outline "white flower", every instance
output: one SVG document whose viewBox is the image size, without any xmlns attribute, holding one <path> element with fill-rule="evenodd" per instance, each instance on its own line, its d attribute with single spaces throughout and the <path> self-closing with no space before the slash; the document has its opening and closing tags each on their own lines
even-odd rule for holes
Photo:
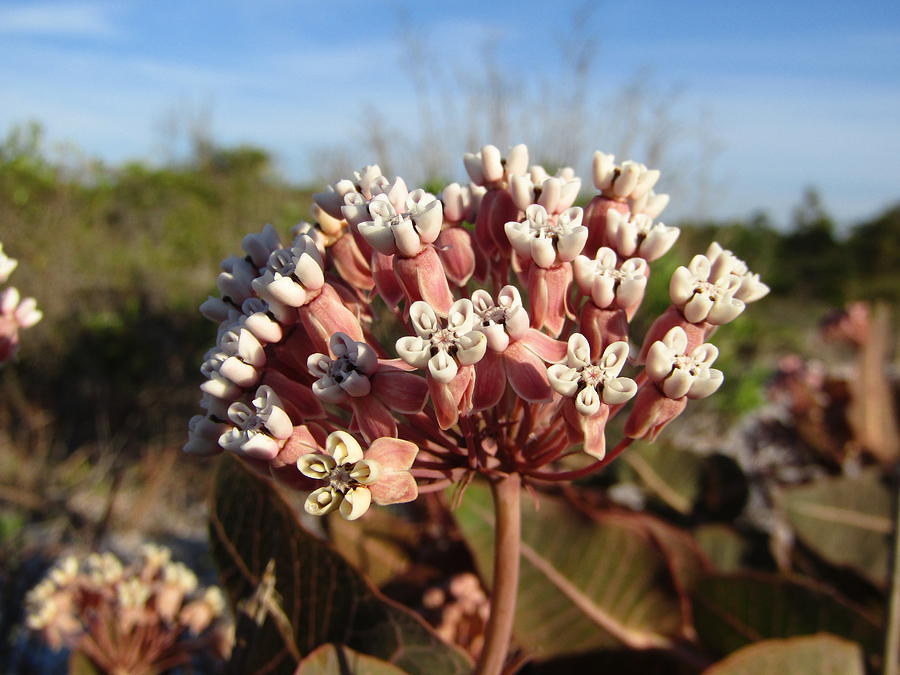
<svg viewBox="0 0 900 675">
<path fill-rule="evenodd" d="M 618 265 L 615 251 L 606 247 L 601 247 L 593 260 L 581 254 L 575 259 L 573 265 L 574 277 L 582 293 L 590 297 L 598 308 L 606 308 L 614 304 L 624 309 L 635 307 L 642 301 L 647 282 L 647 262 L 641 258 L 631 258 Z"/>
<path fill-rule="evenodd" d="M 621 200 L 630 199 L 639 199 L 652 189 L 660 177 L 660 172 L 656 170 L 651 170 L 642 164 L 628 160 L 619 165 L 615 165 L 615 156 L 598 151 L 594 153 L 593 166 L 593 178 L 595 187 L 607 197 Z"/>
<path fill-rule="evenodd" d="M 327 354 L 315 353 L 308 358 L 307 365 L 309 372 L 320 379 L 312 384 L 312 392 L 326 403 L 339 403 L 345 400 L 347 396 L 357 397 L 369 395 L 372 386 L 369 378 L 378 370 L 378 360 L 376 352 L 366 343 L 355 341 L 344 333 L 336 333 L 330 340 L 329 348 L 335 356 L 333 360 Z"/>
<path fill-rule="evenodd" d="M 7 256 L 3 251 L 2 243 L 0 243 L 0 283 L 5 283 L 17 266 L 18 262 L 17 260 Z"/>
<path fill-rule="evenodd" d="M 245 259 L 232 256 L 224 260 L 220 265 L 222 271 L 217 278 L 217 286 L 222 295 L 223 299 L 231 301 L 235 306 L 239 306 L 244 300 L 253 295 L 252 282 L 258 275 L 258 268 L 251 262 Z"/>
<path fill-rule="evenodd" d="M 396 344 L 397 353 L 405 362 L 418 368 L 427 368 L 431 376 L 440 383 L 448 383 L 456 377 L 459 365 L 471 365 L 481 360 L 485 353 L 487 342 L 486 336 L 475 329 L 476 318 L 472 302 L 467 299 L 459 299 L 451 305 L 447 319 L 447 327 L 443 328 L 434 310 L 425 301 L 415 301 L 410 308 L 410 317 L 416 336 L 401 337 Z"/>
<path fill-rule="evenodd" d="M 736 298 L 746 303 L 753 302 L 760 299 L 769 293 L 769 287 L 760 281 L 759 275 L 751 272 L 745 262 L 736 256 L 729 250 L 723 249 L 717 242 L 713 242 L 708 249 L 706 255 L 711 264 L 710 281 L 716 281 L 731 274 L 739 277 L 741 282 L 734 294 Z"/>
<path fill-rule="evenodd" d="M 200 389 L 206 395 L 219 400 L 233 401 L 243 394 L 243 388 L 221 374 L 220 370 L 225 361 L 229 359 L 229 355 L 222 351 L 214 348 L 206 353 L 200 368 L 201 374 L 208 379 L 200 385 Z"/>
<path fill-rule="evenodd" d="M 387 197 L 374 198 L 368 205 L 368 210 L 372 220 L 361 222 L 358 226 L 359 232 L 373 248 L 386 255 L 397 253 L 405 257 L 414 257 L 422 251 L 425 245 L 433 243 L 440 234 L 443 218 L 442 203 L 432 195 L 418 188 L 405 198 L 405 211 L 398 213 Z"/>
<path fill-rule="evenodd" d="M 450 223 L 459 223 L 463 221 L 474 222 L 482 198 L 486 192 L 486 188 L 473 183 L 463 186 L 455 182 L 446 186 L 440 196 L 443 207 L 443 212 L 445 220 Z"/>
<path fill-rule="evenodd" d="M 740 277 L 729 273 L 714 281 L 710 281 L 711 267 L 709 259 L 702 255 L 696 255 L 687 267 L 681 266 L 676 269 L 670 281 L 670 297 L 674 305 L 679 307 L 687 320 L 692 323 L 707 322 L 714 325 L 725 324 L 735 319 L 745 308 L 744 302 L 736 298 L 735 294 L 742 282 Z"/>
<path fill-rule="evenodd" d="M 590 362 L 590 346 L 587 339 L 579 333 L 573 333 L 568 340 L 566 363 L 551 365 L 548 369 L 548 375 L 551 386 L 556 392 L 567 398 L 574 398 L 577 411 L 583 416 L 591 416 L 600 411 L 601 404 L 614 405 L 623 403 L 630 399 L 637 391 L 637 385 L 632 379 L 618 376 L 628 359 L 628 344 L 623 341 L 615 342 L 607 346 L 596 365 Z"/>
<path fill-rule="evenodd" d="M 581 179 L 574 176 L 570 178 L 554 177 L 549 177 L 542 167 L 534 166 L 529 174 L 512 175 L 510 181 L 510 193 L 516 206 L 521 210 L 526 210 L 531 204 L 536 203 L 544 207 L 548 213 L 555 215 L 561 213 L 572 206 L 577 198 L 581 185 Z"/>
<path fill-rule="evenodd" d="M 363 515 L 373 500 L 381 505 L 413 501 L 419 495 L 416 483 L 409 471 L 418 452 L 418 448 L 410 442 L 390 437 L 377 438 L 369 447 L 365 454 L 355 438 L 345 431 L 334 431 L 326 439 L 325 453 L 313 453 L 304 455 L 297 461 L 297 468 L 306 476 L 329 484 L 310 493 L 304 505 L 307 512 L 314 515 L 323 515 L 339 508 L 342 516 L 350 521 Z"/>
<path fill-rule="evenodd" d="M 653 219 L 657 218 L 661 212 L 665 209 L 670 200 L 669 194 L 658 194 L 651 190 L 639 198 L 629 199 L 628 202 L 629 208 L 631 213 L 645 215 Z"/>
<path fill-rule="evenodd" d="M 551 268 L 561 263 L 573 260 L 583 249 L 588 237 L 588 229 L 581 224 L 583 213 L 580 207 L 569 208 L 557 217 L 550 217 L 544 207 L 538 204 L 533 204 L 526 209 L 526 219 L 522 222 L 509 222 L 505 224 L 505 230 L 508 238 L 513 247 L 520 256 L 532 260 L 541 268 Z"/>
<path fill-rule="evenodd" d="M 270 459 L 278 453 L 283 441 L 290 437 L 293 431 L 293 424 L 284 409 L 280 399 L 271 387 L 264 385 L 257 388 L 256 397 L 251 401 L 252 407 L 242 402 L 234 402 L 228 409 L 228 416 L 235 427 L 220 436 L 219 443 L 224 449 L 260 459 Z"/>
<path fill-rule="evenodd" d="M 290 307 L 300 307 L 310 299 L 310 292 L 317 291 L 324 285 L 324 272 L 322 259 L 314 240 L 307 235 L 301 234 L 296 237 L 291 248 L 273 251 L 268 260 L 267 266 L 262 275 L 252 281 L 252 288 L 265 300 L 273 299 Z"/>
<path fill-rule="evenodd" d="M 500 150 L 496 146 L 486 145 L 477 153 L 464 153 L 464 164 L 472 182 L 480 186 L 491 186 L 501 184 L 510 176 L 525 173 L 528 165 L 528 149 L 523 143 L 511 148 L 505 161 L 501 156 Z"/>
<path fill-rule="evenodd" d="M 348 432 L 336 431 L 329 435 L 326 441 L 326 454 L 306 454 L 298 460 L 297 465 L 301 473 L 311 478 L 326 481 L 330 484 L 311 493 L 305 502 L 305 509 L 312 515 L 324 515 L 338 508 L 345 519 L 353 520 L 363 515 L 370 505 L 372 497 L 367 485 L 374 483 L 382 476 L 382 467 L 377 461 L 364 459 L 364 454 L 360 445 Z"/>
<path fill-rule="evenodd" d="M 477 320 L 474 324 L 475 329 L 486 335 L 488 348 L 496 352 L 504 352 L 511 339 L 520 339 L 530 327 L 528 314 L 523 305 L 519 291 L 515 286 L 507 285 L 500 290 L 496 305 L 491 295 L 487 291 L 480 289 L 473 291 L 471 300 Z"/>
<path fill-rule="evenodd" d="M 281 324 L 272 314 L 268 303 L 260 298 L 256 297 L 245 300 L 240 307 L 244 317 L 244 327 L 262 343 L 277 343 L 281 341 L 284 335 Z"/>
<path fill-rule="evenodd" d="M 272 252 L 281 248 L 281 242 L 278 234 L 274 227 L 270 224 L 266 224 L 260 233 L 252 233 L 245 236 L 242 242 L 242 248 L 255 266 L 260 268 L 265 266 Z"/>
<path fill-rule="evenodd" d="M 190 419 L 188 427 L 188 440 L 183 447 L 183 452 L 193 455 L 202 456 L 210 456 L 220 453 L 222 448 L 217 442 L 221 435 L 227 431 L 228 427 L 225 423 L 213 420 L 210 416 L 196 415 Z"/>
<path fill-rule="evenodd" d="M 687 346 L 687 336 L 683 328 L 676 326 L 669 330 L 661 341 L 654 342 L 647 354 L 645 370 L 651 381 L 655 382 L 668 398 L 677 399 L 686 396 L 692 399 L 704 398 L 715 392 L 721 385 L 724 379 L 723 372 L 710 367 L 719 354 L 715 345 L 707 344 L 698 345 L 689 355 L 685 354 Z"/>
<path fill-rule="evenodd" d="M 218 337 L 217 345 L 220 351 L 226 357 L 218 366 L 218 373 L 235 384 L 245 389 L 256 385 L 260 377 L 260 371 L 266 363 L 264 347 L 257 337 L 246 327 L 246 319 L 243 318 L 236 323 L 229 326 L 224 326 Z"/>
<path fill-rule="evenodd" d="M 654 224 L 652 219 L 649 215 L 643 214 L 628 215 L 611 208 L 607 213 L 607 239 L 615 243 L 616 251 L 622 256 L 637 256 L 651 262 L 661 257 L 670 249 L 677 239 L 680 233 L 679 228 L 666 226 L 663 222 Z"/>
</svg>

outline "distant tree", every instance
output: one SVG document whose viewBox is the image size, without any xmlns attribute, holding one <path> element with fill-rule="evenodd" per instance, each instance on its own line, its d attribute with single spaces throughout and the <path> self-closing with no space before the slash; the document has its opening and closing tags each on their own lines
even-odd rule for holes
<svg viewBox="0 0 900 675">
<path fill-rule="evenodd" d="M 866 298 L 880 298 L 895 301 L 900 299 L 900 203 L 872 220 L 854 227 L 847 241 L 848 257 L 854 271 L 855 281 L 854 295 Z"/>
<path fill-rule="evenodd" d="M 777 264 L 774 268 L 775 275 L 771 281 L 776 293 L 813 298 L 833 303 L 843 303 L 846 274 L 841 274 L 847 254 L 836 239 L 834 222 L 824 209 L 818 194 L 814 189 L 807 189 L 802 201 L 795 211 L 791 230 L 783 236 L 777 248 Z"/>
</svg>

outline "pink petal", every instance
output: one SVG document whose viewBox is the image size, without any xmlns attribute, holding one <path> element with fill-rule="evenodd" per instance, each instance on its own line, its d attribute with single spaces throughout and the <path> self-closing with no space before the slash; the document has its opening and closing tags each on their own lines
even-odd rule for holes
<svg viewBox="0 0 900 675">
<path fill-rule="evenodd" d="M 382 437 L 395 437 L 397 433 L 396 421 L 390 411 L 375 396 L 370 396 L 351 398 L 350 402 L 356 424 L 367 442 L 371 443 Z"/>
<path fill-rule="evenodd" d="M 460 412 L 467 412 L 471 409 L 474 384 L 474 366 L 464 366 L 459 369 L 455 378 L 446 384 L 441 383 L 429 376 L 427 379 L 429 392 L 440 428 L 445 430 L 457 423 Z"/>
<path fill-rule="evenodd" d="M 535 328 L 547 327 L 554 338 L 560 334 L 567 318 L 566 295 L 572 280 L 572 271 L 569 262 L 550 269 L 544 269 L 532 264 L 528 271 L 528 286 L 530 303 L 531 325 Z"/>
<path fill-rule="evenodd" d="M 551 401 L 552 396 L 552 390 L 549 384 L 546 365 L 539 357 L 519 341 L 510 344 L 502 356 L 506 363 L 506 373 L 511 386 L 518 396 L 531 403 Z M 476 380 L 476 391 L 478 384 L 478 380 Z"/>
<path fill-rule="evenodd" d="M 329 284 L 325 284 L 318 296 L 298 310 L 300 318 L 310 337 L 316 352 L 327 353 L 328 344 L 331 336 L 338 332 L 347 333 L 354 341 L 364 341 L 362 329 L 355 315 L 342 303 L 338 294 Z"/>
<path fill-rule="evenodd" d="M 378 370 L 371 379 L 372 385 L 372 394 L 379 399 L 390 409 L 402 413 L 415 413 L 422 410 L 427 400 L 428 387 L 424 378 L 401 369 L 385 365 L 382 361 Z M 408 368 L 407 364 L 402 364 Z"/>
<path fill-rule="evenodd" d="M 446 315 L 454 301 L 441 260 L 433 246 L 428 246 L 419 254 L 412 258 L 406 258 L 399 256 L 395 256 L 394 263 L 394 272 L 410 304 L 420 300 L 427 302 L 438 313 Z"/>
<path fill-rule="evenodd" d="M 321 403 L 309 387 L 303 385 L 291 378 L 276 370 L 267 369 L 260 382 L 271 387 L 279 397 L 289 418 L 296 425 L 305 420 L 325 417 L 326 415 Z"/>
<path fill-rule="evenodd" d="M 411 468 L 418 452 L 418 447 L 413 443 L 402 439 L 381 437 L 375 440 L 365 453 L 365 459 L 376 460 L 386 472 L 405 471 Z"/>
<path fill-rule="evenodd" d="M 418 488 L 415 480 L 409 472 L 405 471 L 386 475 L 368 487 L 376 504 L 384 505 L 414 501 L 418 495 Z"/>
<path fill-rule="evenodd" d="M 474 250 L 476 254 L 476 264 L 479 257 L 488 261 L 497 248 L 491 233 L 490 218 L 494 202 L 501 190 L 497 189 L 491 189 L 486 192 L 482 199 L 476 218 L 475 237 L 475 245 Z M 486 275 L 488 270 L 484 270 Z"/>
<path fill-rule="evenodd" d="M 352 236 L 343 235 L 330 248 L 330 257 L 340 277 L 356 288 L 368 291 L 374 287 L 374 283 L 369 266 Z"/>
<path fill-rule="evenodd" d="M 506 234 L 505 226 L 507 222 L 519 220 L 519 212 L 508 190 L 499 190 L 491 204 L 489 216 L 489 227 L 492 238 L 497 249 L 501 251 L 509 250 L 509 240 Z"/>
<path fill-rule="evenodd" d="M 604 457 L 606 448 L 605 439 L 605 427 L 609 412 L 609 407 L 602 404 L 597 414 L 590 417 L 582 417 L 582 427 L 584 434 L 584 452 L 599 459 Z"/>
<path fill-rule="evenodd" d="M 625 311 L 621 309 L 600 309 L 592 301 L 588 301 L 584 306 L 581 313 L 579 325 L 581 333 L 587 338 L 591 348 L 591 359 L 596 360 L 608 345 L 620 341 L 627 341 L 628 325 Z"/>
<path fill-rule="evenodd" d="M 404 297 L 403 289 L 398 282 L 393 270 L 394 256 L 382 254 L 374 250 L 371 256 L 371 266 L 373 278 L 379 293 L 386 303 L 391 309 L 396 308 Z"/>
<path fill-rule="evenodd" d="M 530 328 L 517 342 L 528 348 L 546 362 L 551 363 L 560 362 L 566 358 L 567 343 L 562 341 L 557 340 L 536 329 Z"/>
<path fill-rule="evenodd" d="M 680 414 L 686 406 L 688 398 L 673 399 L 667 398 L 654 384 L 648 384 L 639 391 L 633 408 L 624 428 L 625 435 L 632 438 L 643 439 L 652 442 L 669 422 Z"/>
<path fill-rule="evenodd" d="M 503 360 L 503 355 L 493 351 L 487 350 L 482 360 L 475 364 L 475 381 L 473 399 L 473 409 L 481 410 L 493 407 L 499 402 L 506 388 L 506 375 Z"/>
<path fill-rule="evenodd" d="M 468 231 L 461 227 L 452 227 L 441 232 L 435 243 L 444 266 L 446 276 L 457 286 L 464 287 L 475 271 L 476 262 L 472 244 L 471 236 Z"/>
<path fill-rule="evenodd" d="M 593 258 L 600 247 L 605 246 L 611 246 L 613 242 L 607 238 L 607 211 L 611 208 L 625 214 L 630 212 L 629 208 L 626 203 L 610 199 L 598 194 L 585 209 L 583 223 L 589 230 L 588 240 L 582 252 L 586 256 Z"/>
<path fill-rule="evenodd" d="M 297 373 L 304 384 L 311 384 L 315 379 L 308 372 L 307 365 L 309 357 L 318 351 L 314 348 L 306 331 L 302 325 L 296 324 L 286 339 L 279 343 L 266 345 L 267 369 L 289 370 Z"/>
</svg>

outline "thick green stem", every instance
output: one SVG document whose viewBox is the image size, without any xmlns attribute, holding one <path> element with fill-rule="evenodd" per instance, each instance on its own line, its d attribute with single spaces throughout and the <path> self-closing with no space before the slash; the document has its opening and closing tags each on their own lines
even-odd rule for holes
<svg viewBox="0 0 900 675">
<path fill-rule="evenodd" d="M 520 562 L 521 528 L 520 498 L 521 492 L 521 477 L 513 472 L 505 477 L 492 480 L 491 484 L 495 516 L 495 540 L 491 611 L 486 630 L 484 646 L 476 670 L 477 675 L 499 675 L 502 671 L 510 645 L 517 597 Z"/>
<path fill-rule="evenodd" d="M 887 675 L 898 675 L 898 662 L 900 662 L 900 476 L 895 468 L 893 478 L 894 496 L 894 529 L 891 576 L 890 575 L 887 623 L 885 638 L 883 673 Z"/>
</svg>

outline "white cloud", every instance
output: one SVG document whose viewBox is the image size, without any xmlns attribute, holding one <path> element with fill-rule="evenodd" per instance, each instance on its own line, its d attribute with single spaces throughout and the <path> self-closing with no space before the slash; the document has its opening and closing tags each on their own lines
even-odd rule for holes
<svg viewBox="0 0 900 675">
<path fill-rule="evenodd" d="M 111 5 L 96 3 L 82 3 L 40 2 L 37 3 L 0 7 L 0 34 L 67 36 L 98 38 L 107 38 L 121 36 L 121 31 L 112 19 Z"/>
</svg>

